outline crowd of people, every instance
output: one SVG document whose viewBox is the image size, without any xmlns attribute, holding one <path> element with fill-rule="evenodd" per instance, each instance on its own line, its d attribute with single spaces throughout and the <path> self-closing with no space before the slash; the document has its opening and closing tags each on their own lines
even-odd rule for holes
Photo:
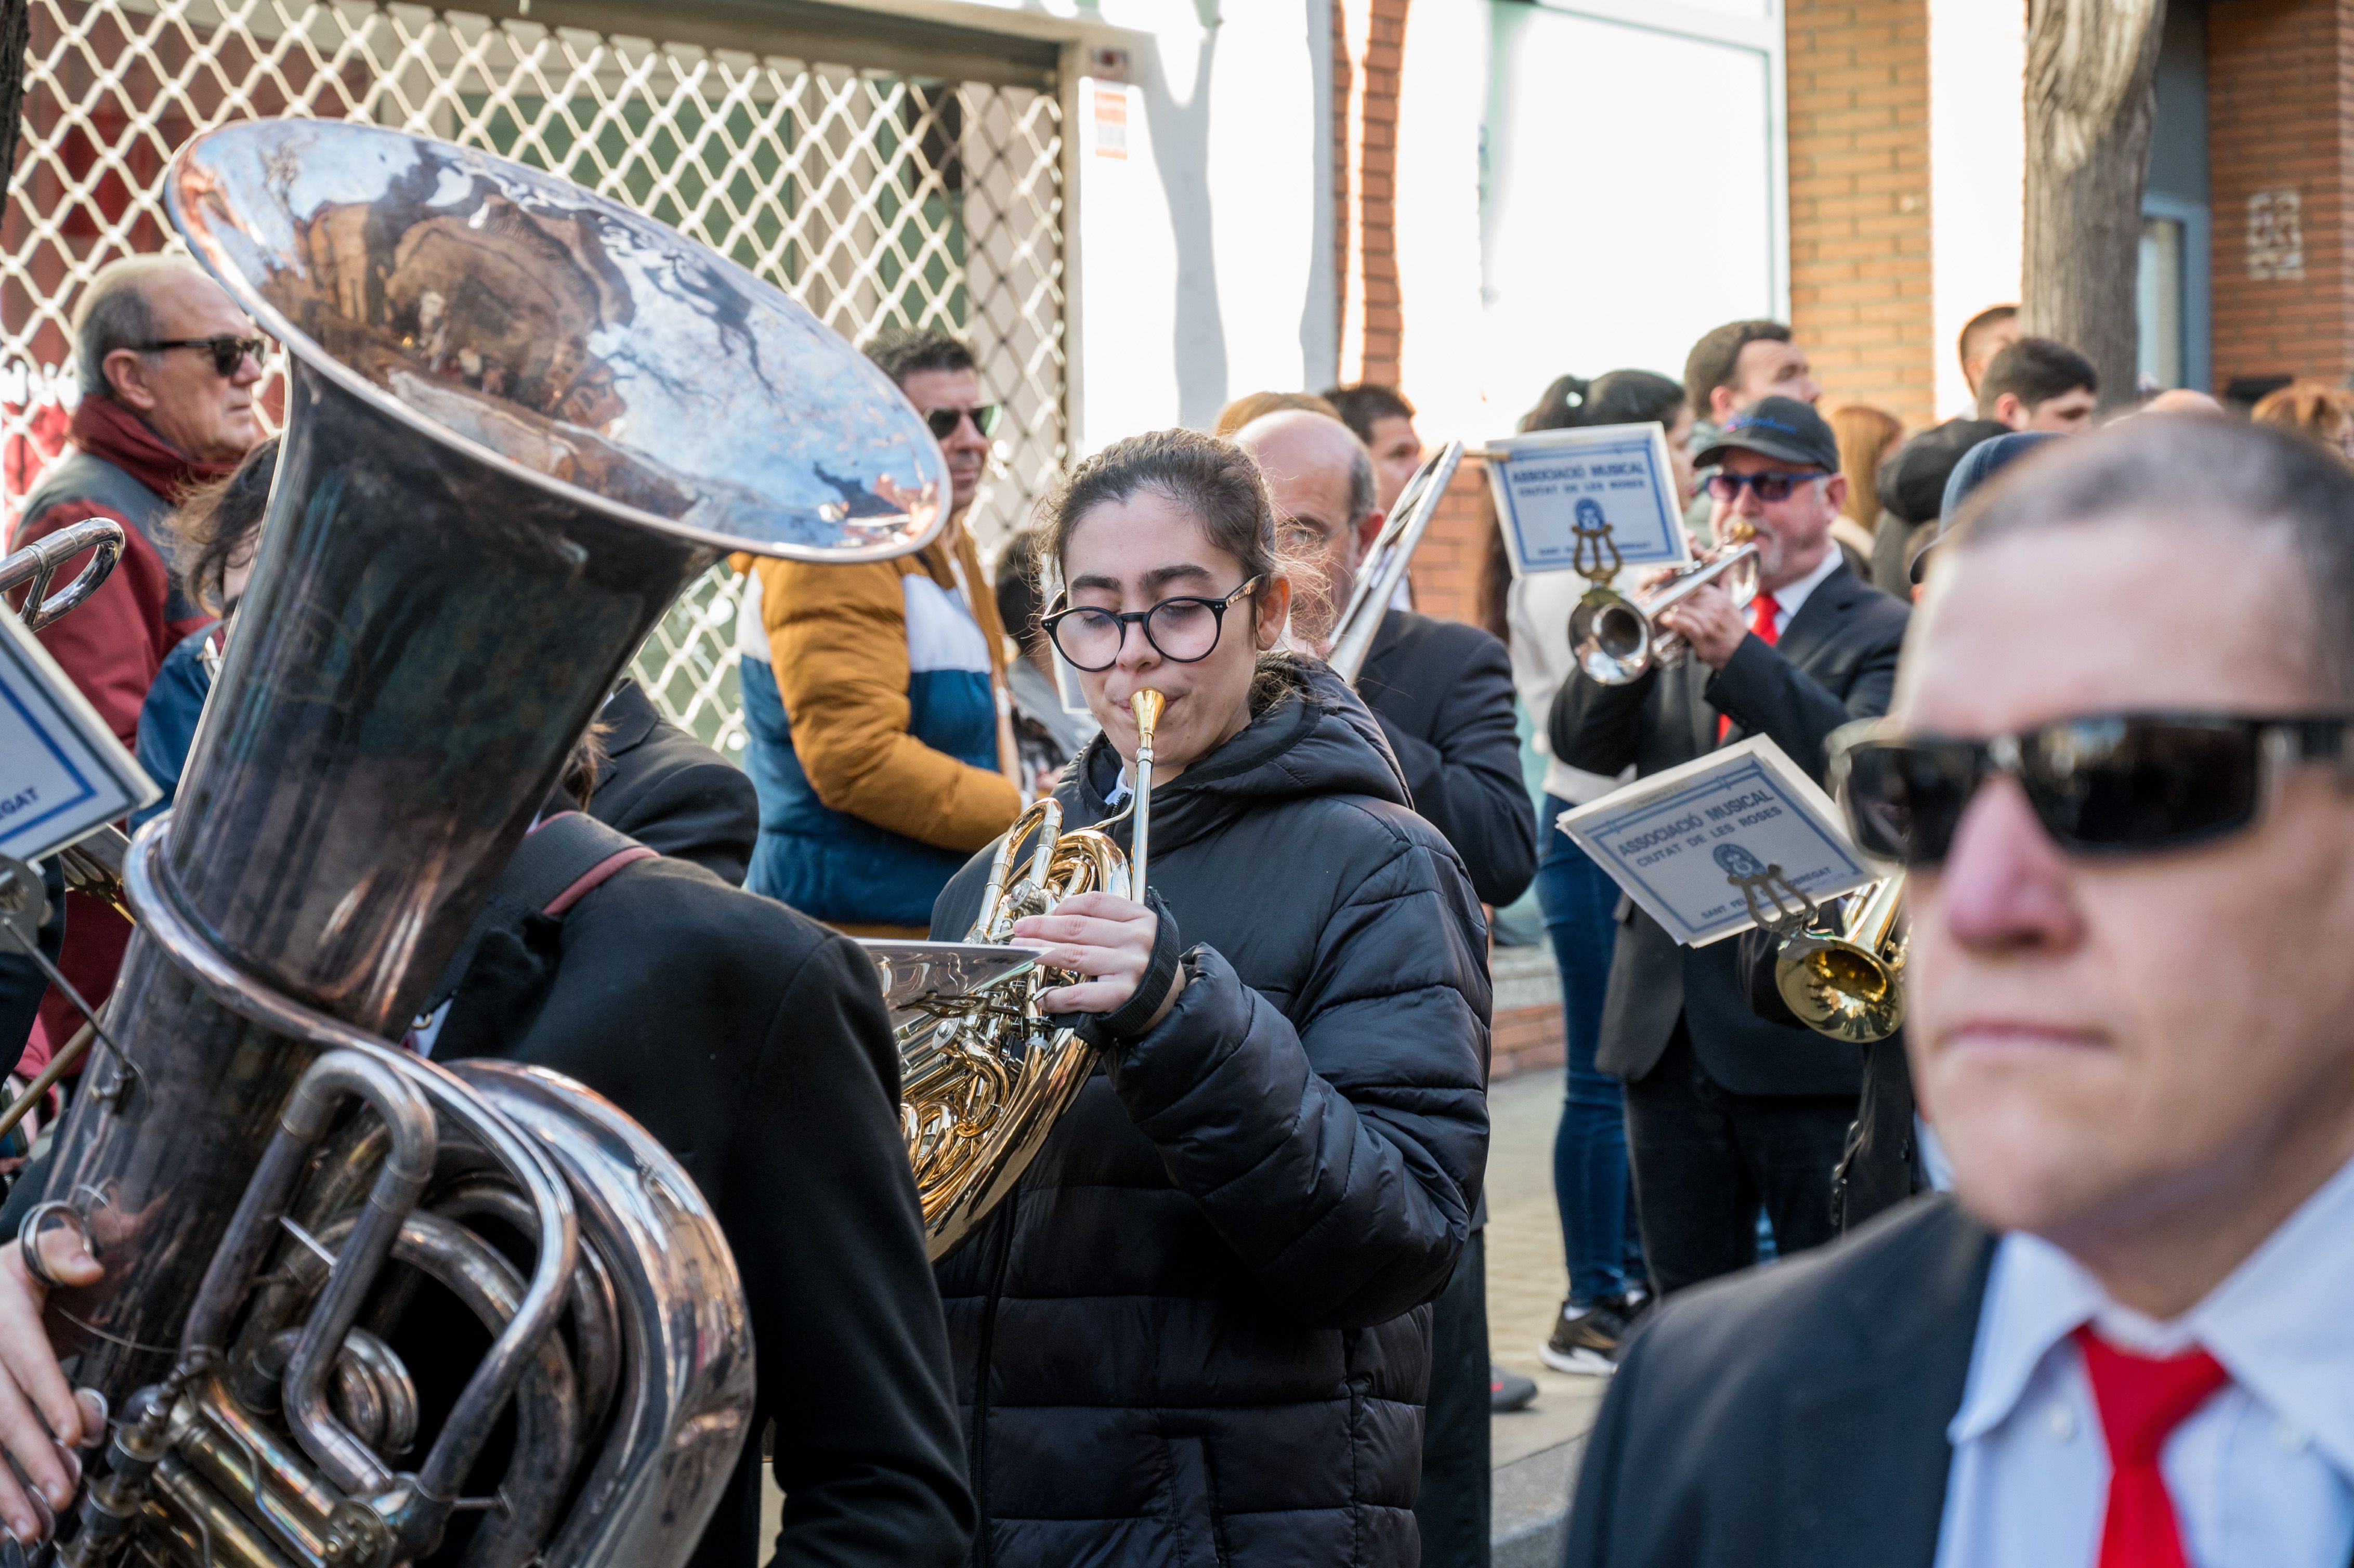
<svg viewBox="0 0 2354 1568">
<path fill-rule="evenodd" d="M 1568 640 L 1575 574 L 1517 575 L 1491 529 L 1475 625 L 1389 605 L 1352 680 L 1325 663 L 1368 550 L 1426 453 L 1413 404 L 1394 387 L 1253 392 L 1204 430 L 1131 435 L 1076 463 L 993 559 L 970 524 L 1001 418 L 970 345 L 938 328 L 887 330 L 864 346 L 938 439 L 952 493 L 949 525 L 925 551 L 858 566 L 737 557 L 744 767 L 671 725 L 632 681 L 617 685 L 403 1044 L 431 1057 L 502 1056 L 578 1076 L 642 1120 L 703 1186 L 739 1260 L 759 1358 L 756 1428 L 698 1563 L 1479 1564 L 1489 1560 L 1489 1417 L 1537 1392 L 1490 1360 L 1483 1243 L 1492 916 L 1533 889 L 1562 987 L 1565 1067 L 1553 1169 L 1567 1271 L 1543 1361 L 1612 1382 L 1575 1492 L 1571 1563 L 2253 1564 L 2343 1561 L 2354 1544 L 2354 1431 L 2336 1393 L 2353 1348 L 2334 1308 L 2354 1178 L 2354 1068 L 2327 934 L 2354 914 L 2344 686 L 2354 668 L 2354 397 L 2297 381 L 2238 418 L 2194 391 L 2109 408 L 2094 365 L 2001 306 L 1971 319 L 1956 346 L 1972 408 L 1926 430 L 1825 395 L 1788 325 L 1736 321 L 1701 337 L 1678 378 L 1637 367 L 1553 382 L 1518 428 L 1659 425 L 1696 546 L 1755 543 L 1755 596 L 1705 587 L 1661 616 L 1691 657 L 1620 685 L 1582 673 Z M 16 545 L 94 516 L 125 524 L 122 568 L 42 641 L 172 805 L 258 560 L 277 450 L 254 408 L 263 344 L 229 297 L 188 264 L 144 259 L 102 271 L 78 304 L 73 445 L 23 504 Z M 848 937 L 962 938 L 978 913 L 991 853 L 1030 800 L 1054 794 L 1068 825 L 1119 821 L 1137 786 L 1135 693 L 1158 690 L 1149 887 L 1082 895 L 1013 930 L 1067 980 L 1044 1004 L 1086 1020 L 1105 1060 L 1003 1203 L 932 1266 L 897 1122 L 897 1057 L 866 959 Z M 1813 1032 L 1758 994 L 1755 943 L 1681 947 L 1553 822 L 1566 810 L 1757 735 L 1843 798 L 1860 843 L 1909 873 L 1908 1032 L 1863 1048 Z M 0 1253 L 0 1522 L 27 1540 L 75 1485 L 58 1452 L 99 1435 L 43 1338 L 43 1292 L 96 1279 L 102 1263 L 59 1231 Z M 102 1001 L 129 933 L 119 911 L 55 882 L 48 947 L 80 995 Z M 82 1023 L 25 956 L 0 950 L 0 1053 L 36 1071 Z M 760 1524 L 763 1454 L 786 1500 L 775 1539 Z M 45 1184 L 38 1151 L 0 1219 L 12 1225 Z"/>
</svg>

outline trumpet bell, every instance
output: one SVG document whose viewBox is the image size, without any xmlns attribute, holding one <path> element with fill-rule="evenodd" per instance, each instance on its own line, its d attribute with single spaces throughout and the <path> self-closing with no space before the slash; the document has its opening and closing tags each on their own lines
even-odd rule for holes
<svg viewBox="0 0 2354 1568">
<path fill-rule="evenodd" d="M 1606 584 L 1590 588 L 1572 613 L 1568 632 L 1573 652 L 1582 671 L 1597 683 L 1615 685 L 1630 683 L 1654 667 L 1671 668 L 1681 663 L 1687 651 L 1681 636 L 1658 626 L 1658 618 L 1707 586 L 1722 584 L 1738 608 L 1755 599 L 1758 586 L 1758 552 L 1755 544 L 1744 541 L 1727 548 L 1713 560 L 1691 566 L 1639 599 L 1631 599 Z"/>
<path fill-rule="evenodd" d="M 1800 932 L 1784 940 L 1776 957 L 1776 989 L 1802 1022 L 1816 1032 L 1856 1044 L 1871 1044 L 1893 1035 L 1903 1022 L 1905 1008 L 1902 980 L 1909 939 L 1899 926 L 1905 879 L 1889 877 L 1852 903 L 1842 928 L 1837 934 Z"/>
<path fill-rule="evenodd" d="M 1653 627 L 1633 600 L 1607 587 L 1589 589 L 1571 613 L 1569 637 L 1580 668 L 1594 680 L 1606 684 L 1625 684 L 1638 677 L 1652 661 Z"/>
</svg>

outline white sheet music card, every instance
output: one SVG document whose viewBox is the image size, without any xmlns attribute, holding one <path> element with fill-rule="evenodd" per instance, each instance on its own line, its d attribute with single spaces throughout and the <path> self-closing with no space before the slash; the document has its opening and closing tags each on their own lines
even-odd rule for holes
<svg viewBox="0 0 2354 1568">
<path fill-rule="evenodd" d="M 157 799 L 160 792 L 52 658 L 4 605 L 0 607 L 0 853 L 26 862 L 38 859 Z"/>
<path fill-rule="evenodd" d="M 1617 546 L 1621 567 L 1688 565 L 1692 556 L 1681 520 L 1683 510 L 1663 427 L 1654 422 L 1544 430 L 1490 441 L 1487 469 L 1509 551 L 1517 575 L 1580 569 L 1578 533 L 1604 531 Z"/>
<path fill-rule="evenodd" d="M 1875 874 L 1850 842 L 1834 803 L 1770 738 L 1761 735 L 1622 788 L 1598 800 L 1562 814 L 1557 824 L 1681 944 L 1702 947 L 1802 906 L 1801 897 L 1819 903 L 1875 880 Z"/>
</svg>

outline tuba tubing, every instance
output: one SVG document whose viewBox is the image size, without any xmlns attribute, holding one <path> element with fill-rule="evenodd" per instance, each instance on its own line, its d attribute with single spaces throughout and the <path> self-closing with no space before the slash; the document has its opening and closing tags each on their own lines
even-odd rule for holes
<svg viewBox="0 0 2354 1568">
<path fill-rule="evenodd" d="M 83 603 L 103 585 L 119 562 L 126 543 L 122 524 L 104 518 L 93 518 L 71 524 L 0 559 L 0 597 L 21 588 L 27 589 L 18 615 L 27 630 L 37 632 Z M 71 582 L 53 595 L 48 590 L 56 571 L 85 551 L 96 552 Z"/>
</svg>

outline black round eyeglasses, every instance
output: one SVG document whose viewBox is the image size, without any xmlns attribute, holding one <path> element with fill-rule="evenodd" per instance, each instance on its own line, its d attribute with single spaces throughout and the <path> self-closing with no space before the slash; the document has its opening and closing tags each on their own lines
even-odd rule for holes
<svg viewBox="0 0 2354 1568">
<path fill-rule="evenodd" d="M 1209 656 L 1219 641 L 1225 609 L 1260 587 L 1264 576 L 1256 576 L 1224 597 L 1181 596 L 1164 599 L 1141 611 L 1122 612 L 1091 607 L 1072 607 L 1042 618 L 1040 624 L 1065 659 L 1080 671 L 1096 673 L 1111 668 L 1118 661 L 1129 623 L 1140 626 L 1150 645 L 1166 660 L 1189 664 Z"/>
</svg>

